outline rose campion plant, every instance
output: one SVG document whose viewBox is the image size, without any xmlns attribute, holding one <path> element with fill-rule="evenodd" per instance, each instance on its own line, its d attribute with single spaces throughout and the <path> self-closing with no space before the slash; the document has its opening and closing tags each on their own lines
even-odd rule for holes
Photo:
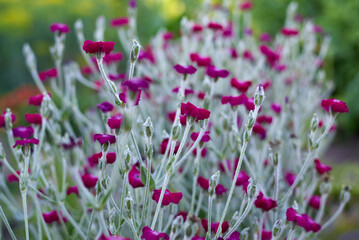
<svg viewBox="0 0 359 240">
<path fill-rule="evenodd" d="M 7 108 L 0 116 L 0 126 L 8 137 L 0 146 L 0 158 L 3 169 L 2 200 L 6 198 L 6 204 L 1 205 L 0 214 L 11 237 L 15 239 L 19 233 L 12 230 L 12 226 L 23 226 L 26 239 L 78 238 L 83 239 L 230 239 L 314 239 L 331 226 L 350 199 L 350 187 L 344 187 L 340 195 L 339 207 L 333 211 L 327 203 L 330 196 L 330 167 L 320 155 L 334 136 L 334 119 L 350 111 L 343 101 L 329 98 L 333 89 L 325 78 L 325 73 L 317 63 L 325 58 L 329 39 L 320 31 L 314 31 L 311 20 L 295 21 L 296 4 L 289 5 L 287 20 L 280 33 L 272 37 L 264 32 L 258 40 L 252 33 L 250 11 L 257 6 L 250 1 L 243 1 L 232 9 L 227 2 L 220 6 L 208 6 L 215 14 L 200 13 L 193 19 L 183 18 L 180 24 L 181 36 L 177 38 L 169 31 L 159 31 L 144 48 L 138 42 L 136 25 L 137 1 L 130 1 L 127 15 L 110 20 L 109 31 L 117 31 L 119 39 L 104 39 L 105 17 L 98 17 L 93 38 L 84 34 L 82 21 L 78 20 L 72 28 L 62 23 L 54 23 L 49 29 L 54 33 L 55 43 L 49 49 L 54 61 L 53 67 L 39 73 L 35 55 L 28 43 L 24 45 L 23 52 L 30 74 L 41 93 L 29 99 L 30 110 L 23 116 L 16 116 Z M 75 34 L 86 66 L 70 61 L 64 61 L 65 39 L 68 34 Z M 78 103 L 87 99 L 77 95 L 77 88 L 89 88 L 98 102 L 89 109 L 80 109 Z M 128 61 L 128 72 L 118 67 L 120 61 Z M 29 126 L 19 126 L 16 121 L 25 118 Z M 19 186 L 19 194 L 9 190 L 9 185 Z M 123 53 L 118 52 L 119 44 L 124 49 Z M 21 197 L 22 205 L 15 200 Z"/>
</svg>

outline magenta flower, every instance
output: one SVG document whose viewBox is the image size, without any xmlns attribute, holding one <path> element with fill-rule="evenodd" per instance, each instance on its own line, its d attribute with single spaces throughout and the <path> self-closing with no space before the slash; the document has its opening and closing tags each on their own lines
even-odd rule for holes
<svg viewBox="0 0 359 240">
<path fill-rule="evenodd" d="M 328 112 L 331 110 L 332 112 L 339 113 L 348 113 L 349 111 L 347 106 L 345 102 L 335 99 L 325 99 L 321 101 L 321 105 L 324 110 Z"/>
<path fill-rule="evenodd" d="M 215 22 L 211 22 L 209 23 L 208 23 L 207 27 L 212 30 L 216 31 L 218 30 L 222 30 L 223 28 L 223 26 L 219 23 Z"/>
<path fill-rule="evenodd" d="M 221 195 L 227 192 L 228 188 L 227 190 L 222 184 L 217 184 L 215 188 L 215 191 L 216 195 Z"/>
<path fill-rule="evenodd" d="M 134 164 L 128 174 L 128 176 L 129 184 L 134 188 L 144 187 L 144 185 L 141 180 L 140 176 L 140 172 L 137 168 L 137 166 L 138 165 Z"/>
<path fill-rule="evenodd" d="M 206 131 L 202 137 L 200 141 L 201 142 L 209 142 L 211 139 L 210 135 L 209 137 L 210 131 Z M 190 138 L 194 141 L 196 141 L 197 137 L 198 139 L 199 133 L 200 132 L 193 132 L 190 137 L 192 137 Z"/>
<path fill-rule="evenodd" d="M 322 27 L 318 25 L 314 25 L 312 30 L 314 31 L 312 32 L 319 33 L 323 33 L 324 31 Z"/>
<path fill-rule="evenodd" d="M 250 81 L 244 81 L 242 82 L 237 80 L 236 78 L 232 78 L 230 82 L 231 86 L 235 88 L 241 92 L 243 93 L 247 92 L 247 91 L 252 84 L 252 82 Z"/>
<path fill-rule="evenodd" d="M 193 236 L 191 240 L 205 240 L 205 237 L 195 236 L 194 237 Z"/>
<path fill-rule="evenodd" d="M 8 182 L 10 183 L 15 182 L 19 182 L 18 174 L 19 175 L 20 175 L 20 171 L 18 170 L 16 171 L 17 175 L 15 174 L 9 174 L 7 177 Z"/>
<path fill-rule="evenodd" d="M 245 104 L 246 109 L 249 111 L 252 111 L 250 110 L 254 111 L 255 107 L 254 100 L 254 98 L 248 98 Z"/>
<path fill-rule="evenodd" d="M 315 166 L 316 169 L 319 174 L 322 175 L 328 172 L 333 168 L 320 162 L 320 160 L 318 158 L 314 160 Z"/>
<path fill-rule="evenodd" d="M 120 73 L 118 74 L 110 74 L 108 75 L 109 79 L 113 81 L 124 80 L 126 78 L 126 74 L 124 73 Z"/>
<path fill-rule="evenodd" d="M 243 53 L 243 58 L 251 62 L 254 61 L 254 58 L 252 54 L 249 50 L 245 50 Z"/>
<path fill-rule="evenodd" d="M 272 116 L 264 115 L 260 115 L 262 116 L 258 116 L 256 121 L 261 124 L 266 123 L 271 124 L 273 120 Z"/>
<path fill-rule="evenodd" d="M 221 78 L 225 78 L 229 76 L 230 72 L 228 70 L 224 69 L 218 69 L 213 66 L 211 66 L 207 68 L 206 73 L 209 77 L 216 79 Z"/>
<path fill-rule="evenodd" d="M 116 160 L 117 157 L 116 152 L 108 152 L 106 155 L 106 160 L 107 164 L 113 164 Z"/>
<path fill-rule="evenodd" d="M 175 121 L 176 113 L 176 111 L 172 111 L 174 112 L 169 112 L 167 115 L 170 121 L 173 122 Z M 186 117 L 188 116 L 184 115 L 180 115 L 180 121 L 181 125 L 184 125 L 185 127 L 186 123 Z"/>
<path fill-rule="evenodd" d="M 48 224 L 50 224 L 54 222 L 60 222 L 60 216 L 61 217 L 63 222 L 67 222 L 67 219 L 64 217 L 60 215 L 59 217 L 58 211 L 54 210 L 46 213 L 44 213 L 42 215 L 43 217 L 45 222 Z"/>
<path fill-rule="evenodd" d="M 261 240 L 271 240 L 272 238 L 272 231 L 267 231 L 263 229 L 262 231 L 262 235 Z"/>
<path fill-rule="evenodd" d="M 98 179 L 98 177 L 96 177 L 90 174 L 86 173 L 81 177 L 81 178 L 85 187 L 88 188 L 92 188 L 96 186 Z"/>
<path fill-rule="evenodd" d="M 93 73 L 92 69 L 90 68 L 92 67 L 86 66 L 85 66 L 81 68 L 81 71 L 83 75 L 89 75 Z"/>
<path fill-rule="evenodd" d="M 6 112 L 4 111 L 2 115 L 0 115 L 0 128 L 3 127 L 5 127 L 5 116 Z M 12 123 L 15 122 L 16 118 L 17 117 L 13 114 L 11 114 L 11 121 Z"/>
<path fill-rule="evenodd" d="M 296 222 L 298 226 L 300 226 L 303 228 L 308 232 L 310 231 L 317 232 L 321 229 L 321 225 L 317 223 L 307 215 L 305 214 L 300 215 L 292 208 L 288 208 L 286 212 L 286 215 L 287 221 L 292 222 Z"/>
<path fill-rule="evenodd" d="M 144 60 L 144 59 L 148 60 L 151 64 L 155 64 L 156 62 L 154 55 L 154 54 L 151 47 L 149 46 L 144 49 L 146 50 L 141 50 L 138 58 L 140 60 Z"/>
<path fill-rule="evenodd" d="M 206 57 L 202 56 L 199 54 L 195 53 L 191 53 L 190 55 L 190 59 L 192 62 L 196 62 L 199 67 L 209 67 L 211 64 L 211 59 L 210 57 Z"/>
<path fill-rule="evenodd" d="M 224 104 L 228 104 L 228 103 L 232 106 L 236 106 L 244 104 L 248 101 L 248 97 L 246 95 L 242 94 L 238 96 L 223 96 L 221 100 L 221 103 Z"/>
<path fill-rule="evenodd" d="M 260 192 L 255 201 L 254 204 L 257 208 L 261 208 L 264 211 L 268 211 L 276 207 L 277 207 L 277 205 L 276 201 L 270 198 L 268 198 L 264 197 L 262 192 Z"/>
<path fill-rule="evenodd" d="M 240 171 L 237 178 L 236 182 L 236 186 L 239 186 L 244 185 L 248 183 L 249 183 L 249 181 L 250 177 L 248 176 L 244 170 L 242 171 Z"/>
<path fill-rule="evenodd" d="M 265 55 L 268 62 L 271 66 L 275 64 L 280 58 L 280 56 L 279 54 L 275 52 L 267 46 L 265 45 L 261 45 L 260 48 L 260 52 L 264 55 Z"/>
<path fill-rule="evenodd" d="M 166 206 L 170 204 L 170 203 L 179 204 L 180 200 L 182 199 L 183 195 L 181 192 L 172 193 L 168 190 L 166 188 L 162 202 L 161 206 Z M 156 201 L 157 204 L 158 202 L 160 197 L 161 191 L 161 189 L 155 189 L 153 192 L 152 199 Z"/>
<path fill-rule="evenodd" d="M 196 118 L 196 120 L 201 120 L 208 119 L 210 116 L 210 111 L 209 111 L 205 109 L 196 107 L 196 106 L 189 102 L 185 103 L 181 103 L 181 114 L 184 115 L 188 115 L 194 118 Z"/>
<path fill-rule="evenodd" d="M 257 123 L 255 123 L 255 125 L 253 127 L 253 132 L 258 135 L 261 140 L 265 139 L 266 137 L 266 129 L 261 125 Z"/>
<path fill-rule="evenodd" d="M 105 102 L 100 103 L 102 104 L 97 104 L 97 108 L 103 112 L 103 113 L 110 112 L 112 111 L 114 107 L 113 106 L 111 103 L 105 101 Z"/>
<path fill-rule="evenodd" d="M 227 238 L 224 240 L 240 240 L 239 237 L 240 237 L 240 233 L 236 231 L 234 232 Z"/>
<path fill-rule="evenodd" d="M 286 172 L 285 175 L 285 179 L 288 185 L 291 186 L 294 182 L 296 178 L 296 175 L 291 172 Z"/>
<path fill-rule="evenodd" d="M 133 92 L 137 92 L 140 89 L 144 89 L 144 90 L 149 88 L 149 84 L 153 81 L 149 78 L 134 78 L 130 80 L 127 80 L 121 83 L 121 86 L 125 88 L 127 88 Z"/>
<path fill-rule="evenodd" d="M 47 70 L 46 70 L 39 73 L 39 77 L 42 82 L 46 81 L 49 78 L 57 78 L 58 74 L 57 70 L 56 68 L 52 68 Z"/>
<path fill-rule="evenodd" d="M 280 114 L 282 109 L 282 106 L 279 104 L 273 103 L 271 106 L 271 108 L 275 113 Z"/>
<path fill-rule="evenodd" d="M 43 100 L 43 96 L 44 98 L 43 94 L 40 94 L 33 96 L 29 98 L 29 105 L 38 106 L 40 106 Z M 51 97 L 50 93 L 47 94 Z"/>
<path fill-rule="evenodd" d="M 168 41 L 172 39 L 173 39 L 174 35 L 172 32 L 166 32 L 162 34 L 162 38 L 164 41 Z"/>
<path fill-rule="evenodd" d="M 188 214 L 188 213 L 184 211 L 181 211 L 177 213 L 174 217 L 174 219 L 178 216 L 182 216 L 183 220 L 183 222 L 186 222 Z"/>
<path fill-rule="evenodd" d="M 198 185 L 199 184 L 202 189 L 207 190 L 208 190 L 209 186 L 209 179 L 207 179 L 201 176 L 198 176 L 197 181 Z"/>
<path fill-rule="evenodd" d="M 25 119 L 28 123 L 33 124 L 42 124 L 42 118 L 41 114 L 36 113 L 32 114 L 27 114 L 26 112 L 25 117 Z"/>
<path fill-rule="evenodd" d="M 16 139 L 16 137 L 25 138 L 29 138 L 33 135 L 34 131 L 34 130 L 31 126 L 23 127 L 25 126 L 20 126 L 16 128 L 14 128 L 12 129 L 13 135 Z"/>
<path fill-rule="evenodd" d="M 127 26 L 129 23 L 129 19 L 125 17 L 123 18 L 116 18 L 111 20 L 110 22 L 110 26 L 115 27 L 120 27 Z"/>
<path fill-rule="evenodd" d="M 229 51 L 231 58 L 236 59 L 239 57 L 237 50 L 234 48 L 230 48 Z"/>
<path fill-rule="evenodd" d="M 298 29 L 290 28 L 282 28 L 281 33 L 285 36 L 287 37 L 296 36 L 298 35 L 299 31 Z"/>
<path fill-rule="evenodd" d="M 246 11 L 251 9 L 253 6 L 253 2 L 249 1 L 242 1 L 244 2 L 240 3 L 239 7 L 242 11 Z"/>
<path fill-rule="evenodd" d="M 222 229 L 221 233 L 226 233 L 229 228 L 229 223 L 228 221 L 224 221 L 221 226 L 221 230 Z M 212 222 L 211 225 L 211 231 L 212 233 L 216 233 L 218 229 L 219 225 L 219 223 L 217 222 Z M 205 231 L 208 232 L 208 221 L 205 219 L 201 219 L 201 223 Z"/>
<path fill-rule="evenodd" d="M 121 126 L 123 117 L 121 113 L 119 113 L 109 118 L 107 122 L 108 126 L 112 129 L 119 129 Z"/>
<path fill-rule="evenodd" d="M 97 165 L 99 161 L 99 160 L 102 156 L 102 152 L 98 152 L 100 153 L 95 153 L 88 158 L 88 162 L 89 162 L 91 167 Z"/>
<path fill-rule="evenodd" d="M 73 186 L 68 187 L 67 191 L 66 192 L 67 195 L 71 195 L 73 193 L 77 195 L 79 195 L 79 191 L 78 186 L 75 185 Z"/>
<path fill-rule="evenodd" d="M 69 28 L 66 24 L 60 23 L 55 23 L 50 26 L 50 31 L 53 32 L 64 33 L 68 33 L 70 29 Z"/>
<path fill-rule="evenodd" d="M 185 96 L 189 95 L 194 94 L 194 90 L 186 88 L 184 91 Z M 177 93 L 179 92 L 179 87 L 176 87 L 172 89 L 172 92 Z"/>
<path fill-rule="evenodd" d="M 187 66 L 183 66 L 178 64 L 173 67 L 179 74 L 194 74 L 197 70 L 196 68 L 191 65 Z"/>
<path fill-rule="evenodd" d="M 159 240 L 163 239 L 165 240 L 169 240 L 169 236 L 165 233 L 161 233 L 151 229 L 150 227 L 146 226 L 144 228 L 143 226 L 142 232 L 141 239 L 150 240 Z"/>
<path fill-rule="evenodd" d="M 121 61 L 123 58 L 123 57 L 122 53 L 118 52 L 111 52 L 113 53 L 106 54 L 103 59 L 103 62 L 108 65 Z"/>
<path fill-rule="evenodd" d="M 136 8 L 137 6 L 137 1 L 135 0 L 130 0 L 129 3 L 129 7 L 132 8 Z"/>
<path fill-rule="evenodd" d="M 62 142 L 61 145 L 65 150 L 68 150 L 73 148 L 77 146 L 79 147 L 82 146 L 83 143 L 82 138 L 76 138 L 76 139 L 72 137 L 70 137 L 68 142 Z"/>
<path fill-rule="evenodd" d="M 321 200 L 321 196 L 317 195 L 315 195 L 311 197 L 309 201 L 309 205 L 313 208 L 318 210 L 320 207 Z"/>
<path fill-rule="evenodd" d="M 112 144 L 116 142 L 116 137 L 114 135 L 102 134 L 95 134 L 93 138 L 95 143 L 95 141 L 97 141 L 101 144 L 109 143 Z"/>
<path fill-rule="evenodd" d="M 32 139 L 26 139 L 16 140 L 16 141 L 13 147 L 14 148 L 19 145 L 24 146 L 32 144 L 38 145 L 39 144 L 39 140 L 35 138 L 30 138 Z"/>
<path fill-rule="evenodd" d="M 86 40 L 83 45 L 82 49 L 87 53 L 102 53 L 109 54 L 114 48 L 115 43 L 110 41 L 111 42 L 104 42 L 100 41 L 98 42 L 94 42 L 90 40 Z"/>
<path fill-rule="evenodd" d="M 200 156 L 201 154 L 202 159 L 203 158 L 205 157 L 207 153 L 207 149 L 204 147 L 201 151 Z M 192 153 L 193 153 L 194 156 L 197 156 L 197 149 L 195 148 Z"/>
<path fill-rule="evenodd" d="M 165 154 L 166 149 L 169 141 L 169 138 L 166 138 L 161 142 L 160 147 L 160 152 L 161 154 Z M 176 154 L 178 151 L 179 147 L 179 143 L 177 143 L 174 150 L 174 154 Z M 169 153 L 171 150 L 172 149 L 169 149 Z M 172 146 L 168 147 L 171 148 L 171 147 Z"/>
<path fill-rule="evenodd" d="M 201 100 L 203 100 L 205 97 L 206 93 L 205 92 L 201 92 L 201 91 L 197 93 L 197 97 Z"/>
<path fill-rule="evenodd" d="M 198 33 L 203 31 L 203 26 L 199 24 L 194 24 L 192 27 L 192 32 L 194 33 Z"/>
<path fill-rule="evenodd" d="M 271 35 L 267 33 L 262 33 L 260 36 L 260 41 L 263 42 L 270 42 L 271 40 Z"/>
</svg>

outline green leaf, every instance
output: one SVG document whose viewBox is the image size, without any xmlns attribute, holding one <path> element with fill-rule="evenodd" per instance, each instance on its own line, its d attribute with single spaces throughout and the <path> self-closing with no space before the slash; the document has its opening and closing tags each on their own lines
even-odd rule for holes
<svg viewBox="0 0 359 240">
<path fill-rule="evenodd" d="M 143 166 L 141 166 L 140 171 L 141 174 L 140 175 L 141 182 L 145 185 L 146 185 L 147 175 L 147 169 Z M 157 187 L 156 186 L 155 182 L 152 176 L 152 174 L 150 174 L 150 184 L 149 188 L 151 192 L 153 190 Z"/>
</svg>

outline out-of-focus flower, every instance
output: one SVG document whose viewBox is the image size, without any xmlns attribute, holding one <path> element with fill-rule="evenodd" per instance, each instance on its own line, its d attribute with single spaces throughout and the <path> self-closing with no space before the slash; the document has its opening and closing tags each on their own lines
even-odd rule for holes
<svg viewBox="0 0 359 240">
<path fill-rule="evenodd" d="M 48 224 L 50 224 L 54 222 L 60 222 L 60 217 L 61 217 L 63 222 L 67 222 L 67 219 L 59 214 L 58 213 L 56 210 L 55 210 L 45 213 L 42 214 L 44 221 Z"/>
<path fill-rule="evenodd" d="M 103 112 L 103 113 L 110 112 L 112 111 L 114 107 L 113 106 L 111 103 L 105 101 L 105 102 L 100 103 L 102 104 L 97 104 L 97 108 Z"/>
<path fill-rule="evenodd" d="M 210 77 L 216 79 L 221 78 L 225 78 L 229 76 L 230 72 L 228 70 L 224 69 L 218 69 L 213 66 L 209 66 L 211 67 L 207 67 L 206 74 Z"/>
<path fill-rule="evenodd" d="M 173 67 L 178 73 L 183 74 L 194 74 L 197 70 L 196 68 L 191 65 L 187 66 L 183 66 L 178 64 Z"/>
<path fill-rule="evenodd" d="M 111 41 L 105 42 L 100 41 L 98 42 L 94 42 L 90 40 L 86 40 L 83 45 L 82 49 L 87 53 L 102 53 L 109 54 L 114 48 L 115 43 Z"/>
<path fill-rule="evenodd" d="M 325 99 L 321 101 L 321 105 L 324 110 L 328 112 L 331 110 L 332 112 L 339 113 L 348 113 L 349 111 L 347 106 L 345 102 L 335 99 Z"/>
<path fill-rule="evenodd" d="M 121 18 L 116 18 L 111 20 L 110 22 L 110 26 L 118 28 L 116 27 L 123 27 L 128 25 L 129 23 L 129 19 L 125 17 Z"/>
<path fill-rule="evenodd" d="M 101 144 L 108 143 L 112 144 L 116 142 L 116 137 L 114 135 L 102 134 L 95 134 L 93 138 L 95 143 L 95 141 L 97 141 Z"/>
<path fill-rule="evenodd" d="M 141 239 L 150 240 L 161 240 L 159 239 L 169 240 L 169 236 L 165 233 L 161 233 L 151 229 L 150 227 L 146 226 L 144 228 L 143 226 L 142 232 Z"/>
<path fill-rule="evenodd" d="M 315 209 L 319 209 L 320 207 L 321 200 L 321 196 L 317 195 L 315 195 L 311 197 L 309 201 L 309 205 L 313 208 Z"/>
<path fill-rule="evenodd" d="M 165 191 L 161 205 L 164 206 L 166 206 L 170 204 L 170 203 L 179 204 L 179 203 L 183 196 L 184 195 L 180 192 L 171 193 L 170 191 L 166 189 Z M 155 189 L 153 192 L 152 199 L 156 201 L 157 204 L 159 201 L 160 196 L 161 192 L 161 189 Z"/>
<path fill-rule="evenodd" d="M 92 188 L 96 186 L 98 179 L 98 177 L 96 177 L 90 174 L 86 173 L 81 177 L 81 178 L 85 187 L 88 188 Z"/>
<path fill-rule="evenodd" d="M 328 172 L 333 168 L 329 166 L 322 163 L 321 162 L 318 158 L 314 160 L 315 166 L 316 169 L 319 174 L 322 175 Z"/>
<path fill-rule="evenodd" d="M 34 131 L 34 130 L 31 126 L 23 127 L 25 126 L 20 126 L 16 128 L 14 128 L 12 129 L 13 135 L 16 139 L 16 137 L 25 138 L 29 138 L 33 135 Z"/>
<path fill-rule="evenodd" d="M 277 205 L 276 201 L 270 198 L 264 197 L 262 192 L 260 192 L 255 201 L 254 204 L 257 208 L 260 208 L 265 211 L 268 211 L 276 207 L 277 207 Z"/>
<path fill-rule="evenodd" d="M 57 78 L 58 74 L 57 70 L 56 68 L 52 68 L 47 70 L 46 70 L 39 73 L 39 77 L 42 82 L 46 81 L 49 78 Z"/>
<path fill-rule="evenodd" d="M 28 123 L 33 124 L 42 124 L 42 118 L 41 114 L 36 113 L 32 114 L 30 114 L 26 113 L 25 115 L 25 119 Z"/>
<path fill-rule="evenodd" d="M 78 186 L 75 185 L 73 186 L 68 187 L 67 191 L 66 192 L 67 195 L 71 195 L 73 193 L 77 195 L 79 195 L 79 191 Z"/>
<path fill-rule="evenodd" d="M 55 23 L 50 26 L 50 31 L 53 32 L 64 33 L 68 33 L 70 31 L 69 27 L 65 24 L 61 23 Z"/>
<path fill-rule="evenodd" d="M 26 139 L 16 140 L 16 141 L 13 147 L 14 148 L 19 145 L 23 146 L 33 144 L 37 145 L 39 144 L 39 140 L 35 138 L 30 138 L 32 139 Z"/>
</svg>

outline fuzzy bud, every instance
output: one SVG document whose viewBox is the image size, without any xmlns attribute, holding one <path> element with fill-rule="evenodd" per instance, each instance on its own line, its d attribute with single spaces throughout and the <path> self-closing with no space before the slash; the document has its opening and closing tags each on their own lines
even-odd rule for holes
<svg viewBox="0 0 359 240">
<path fill-rule="evenodd" d="M 173 140 L 175 140 L 176 141 L 179 137 L 181 133 L 181 125 L 177 119 L 173 126 L 171 130 L 171 132 Z"/>
<path fill-rule="evenodd" d="M 232 226 L 237 222 L 240 217 L 240 215 L 238 211 L 236 211 L 233 215 L 231 219 L 230 224 Z"/>
<path fill-rule="evenodd" d="M 246 121 L 246 126 L 249 130 L 250 129 L 254 126 L 255 122 L 254 114 L 252 110 L 251 110 L 248 115 L 247 122 Z"/>
<path fill-rule="evenodd" d="M 171 232 L 174 234 L 178 233 L 181 229 L 183 225 L 183 217 L 181 216 L 177 216 L 172 223 Z"/>
<path fill-rule="evenodd" d="M 246 127 L 243 133 L 243 141 L 244 143 L 248 143 L 250 139 L 250 133 L 248 129 Z"/>
<path fill-rule="evenodd" d="M 137 60 L 140 53 L 140 49 L 141 47 L 139 43 L 134 39 L 132 41 L 133 43 L 131 48 L 130 57 L 131 63 L 135 63 Z"/>
<path fill-rule="evenodd" d="M 131 168 L 131 152 L 128 146 L 129 145 L 126 145 L 124 153 L 125 167 L 127 173 Z"/>
<path fill-rule="evenodd" d="M 259 191 L 256 185 L 252 179 L 249 180 L 250 182 L 248 186 L 247 190 L 249 197 L 250 198 L 252 199 L 258 195 L 258 191 Z"/>
<path fill-rule="evenodd" d="M 273 162 L 274 166 L 277 166 L 278 164 L 279 156 L 278 152 L 274 152 L 276 153 L 270 153 L 269 157 L 272 162 Z"/>
<path fill-rule="evenodd" d="M 218 171 L 213 175 L 212 175 L 209 181 L 209 187 L 208 191 L 210 196 L 214 196 L 212 195 L 215 194 L 215 187 L 217 186 L 219 179 L 220 175 L 220 171 Z"/>
<path fill-rule="evenodd" d="M 262 85 L 260 83 L 259 85 L 256 89 L 254 97 L 254 100 L 255 106 L 259 106 L 262 105 L 263 102 L 265 97 L 264 89 Z"/>
<path fill-rule="evenodd" d="M 154 128 L 150 117 L 148 117 L 143 125 L 144 127 L 145 132 L 147 137 L 150 138 L 152 138 L 154 130 Z"/>
<path fill-rule="evenodd" d="M 6 158 L 5 152 L 3 146 L 1 142 L 0 143 L 0 160 L 2 160 Z"/>
<path fill-rule="evenodd" d="M 346 203 L 350 200 L 351 194 L 350 195 L 351 188 L 348 186 L 344 186 L 342 190 L 341 189 L 340 198 L 341 202 L 345 204 Z"/>
<path fill-rule="evenodd" d="M 133 199 L 130 193 L 131 192 L 128 192 L 128 196 L 125 198 L 124 203 L 125 211 L 128 215 L 129 218 L 131 218 L 131 214 L 133 206 Z"/>
<path fill-rule="evenodd" d="M 10 109 L 8 108 L 6 109 L 5 118 L 5 123 L 6 129 L 11 130 L 13 126 L 12 123 L 12 113 Z"/>
<path fill-rule="evenodd" d="M 281 219 L 278 219 L 275 223 L 272 230 L 273 237 L 276 237 L 280 235 L 282 228 L 282 223 Z"/>
<path fill-rule="evenodd" d="M 247 240 L 248 238 L 249 232 L 249 228 L 248 227 L 244 229 L 240 232 L 240 234 L 241 240 Z"/>
<path fill-rule="evenodd" d="M 322 195 L 325 194 L 329 194 L 331 192 L 332 186 L 330 182 L 329 183 L 329 179 L 328 181 L 323 181 L 325 182 L 321 183 L 320 188 L 320 192 Z"/>
<path fill-rule="evenodd" d="M 311 131 L 314 132 L 315 132 L 318 126 L 318 122 L 319 122 L 317 115 L 317 114 L 314 113 L 313 117 L 311 121 Z"/>
</svg>

